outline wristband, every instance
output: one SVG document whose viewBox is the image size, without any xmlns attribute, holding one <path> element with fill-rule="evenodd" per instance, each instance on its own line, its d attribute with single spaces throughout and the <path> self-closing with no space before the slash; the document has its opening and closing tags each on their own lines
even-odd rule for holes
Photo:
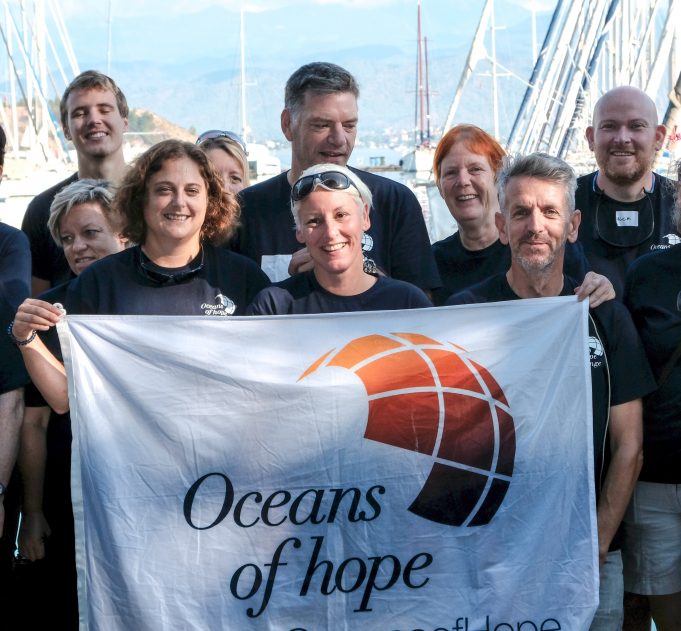
<svg viewBox="0 0 681 631">
<path fill-rule="evenodd" d="M 11 321 L 7 329 L 7 333 L 14 344 L 18 346 L 24 346 L 30 343 L 35 339 L 37 333 L 34 329 L 28 339 L 22 340 L 16 337 L 13 333 L 13 327 L 14 321 Z"/>
</svg>

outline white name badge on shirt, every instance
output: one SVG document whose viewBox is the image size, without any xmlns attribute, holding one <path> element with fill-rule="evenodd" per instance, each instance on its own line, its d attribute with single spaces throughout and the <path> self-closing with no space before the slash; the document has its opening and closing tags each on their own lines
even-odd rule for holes
<svg viewBox="0 0 681 631">
<path fill-rule="evenodd" d="M 638 218 L 639 214 L 638 211 L 616 211 L 616 222 L 617 226 L 622 227 L 639 227 Z"/>
</svg>

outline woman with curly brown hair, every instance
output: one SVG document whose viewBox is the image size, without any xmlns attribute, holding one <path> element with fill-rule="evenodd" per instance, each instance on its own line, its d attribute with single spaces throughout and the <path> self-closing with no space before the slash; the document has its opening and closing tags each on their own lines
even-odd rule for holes
<svg viewBox="0 0 681 631">
<path fill-rule="evenodd" d="M 238 222 L 239 208 L 234 196 L 223 188 L 222 179 L 203 152 L 193 144 L 176 140 L 168 140 L 157 144 L 141 155 L 129 170 L 112 202 L 104 182 L 85 181 L 73 184 L 56 200 L 50 227 L 56 240 L 71 254 L 73 271 L 77 276 L 48 302 L 29 299 L 22 304 L 9 331 L 10 337 L 21 349 L 33 380 L 52 408 L 62 414 L 69 410 L 65 370 L 61 362 L 39 344 L 35 332 L 51 330 L 62 315 L 62 303 L 69 313 L 128 315 L 202 315 L 225 316 L 242 314 L 258 292 L 269 284 L 269 280 L 253 261 L 216 245 L 230 237 Z M 65 214 L 80 217 L 72 208 L 74 193 L 82 192 L 78 202 L 94 196 L 93 189 L 101 198 L 102 218 L 95 221 L 92 214 L 83 217 L 78 225 L 79 239 L 61 233 L 61 217 Z M 138 244 L 120 252 L 123 242 Z"/>
<path fill-rule="evenodd" d="M 224 190 L 222 179 L 203 152 L 192 144 L 171 139 L 157 144 L 139 157 L 127 174 L 113 200 L 104 183 L 85 180 L 74 183 L 55 198 L 50 226 L 54 237 L 63 247 L 76 278 L 65 287 L 54 289 L 39 300 L 25 300 L 9 330 L 11 339 L 19 346 L 34 383 L 54 411 L 61 415 L 69 411 L 67 380 L 53 327 L 61 317 L 61 303 L 69 313 L 132 315 L 200 315 L 225 316 L 242 313 L 256 294 L 270 282 L 253 261 L 216 245 L 229 238 L 237 223 L 240 210 L 232 194 Z M 59 628 L 76 628 L 78 623 L 72 513 L 68 491 L 71 435 L 70 422 L 62 417 L 59 425 L 51 419 L 49 428 L 61 435 L 48 441 L 45 437 L 45 422 L 35 414 L 23 431 L 22 472 L 33 493 L 26 493 L 26 521 L 20 534 L 20 552 L 27 560 L 47 559 L 44 582 L 53 597 L 45 607 L 29 612 L 31 616 L 49 616 L 43 627 L 56 621 Z M 47 347 L 35 333 L 50 330 L 51 342 Z M 120 252 L 126 241 L 138 244 Z"/>
<path fill-rule="evenodd" d="M 122 182 L 114 200 L 114 206 L 125 218 L 127 224 L 122 234 L 138 245 L 119 254 L 98 262 L 87 269 L 73 285 L 68 298 L 70 312 L 129 315 L 214 315 L 225 316 L 242 314 L 257 292 L 270 283 L 255 263 L 246 258 L 216 246 L 228 239 L 238 223 L 239 207 L 233 196 L 225 190 L 222 179 L 203 151 L 191 143 L 168 139 L 152 147 L 137 159 Z"/>
<path fill-rule="evenodd" d="M 258 292 L 270 282 L 252 260 L 216 246 L 231 235 L 238 221 L 239 209 L 233 195 L 224 190 L 221 178 L 202 151 L 191 143 L 169 140 L 157 144 L 141 155 L 128 172 L 113 200 L 111 216 L 122 217 L 121 237 L 138 245 L 92 262 L 92 256 L 87 256 L 87 266 L 80 264 L 82 273 L 68 285 L 60 300 L 69 313 L 128 315 L 240 315 Z M 9 336 L 29 354 L 37 355 L 32 352 L 36 331 L 47 331 L 57 323 L 62 313 L 60 305 L 28 300 L 18 312 Z M 35 369 L 56 385 L 50 387 L 49 405 L 61 413 L 68 411 L 66 376 L 62 364 L 47 352 L 35 357 Z"/>
</svg>

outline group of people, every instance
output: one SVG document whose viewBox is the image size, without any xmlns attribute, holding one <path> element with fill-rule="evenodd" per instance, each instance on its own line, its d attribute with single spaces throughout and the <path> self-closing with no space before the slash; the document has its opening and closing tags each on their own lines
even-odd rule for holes
<svg viewBox="0 0 681 631">
<path fill-rule="evenodd" d="M 127 167 L 121 146 L 129 112 L 125 97 L 113 80 L 93 70 L 81 74 L 68 86 L 60 103 L 62 128 L 77 150 L 78 172 L 35 198 L 27 209 L 21 233 L 0 225 L 0 282 L 12 363 L 0 386 L 0 530 L 5 516 L 3 563 L 11 550 L 20 505 L 19 557 L 42 569 L 26 573 L 28 587 L 43 605 L 28 614 L 66 628 L 77 628 L 76 576 L 69 478 L 71 440 L 67 380 L 54 327 L 65 310 L 71 314 L 270 315 L 401 309 L 574 294 L 589 300 L 595 471 L 601 580 L 599 609 L 591 629 L 622 629 L 623 590 L 648 597 L 643 603 L 631 596 L 631 618 L 649 605 L 659 631 L 681 630 L 681 469 L 675 463 L 681 454 L 681 248 L 681 214 L 674 204 L 674 183 L 652 171 L 653 158 L 665 139 L 653 102 L 637 88 L 621 87 L 601 96 L 586 134 L 600 170 L 579 179 L 564 161 L 544 154 L 510 157 L 482 128 L 461 124 L 446 132 L 436 149 L 432 174 L 459 230 L 431 247 L 419 203 L 409 189 L 393 180 L 347 166 L 357 135 L 359 87 L 351 74 L 335 64 L 315 62 L 296 69 L 287 82 L 280 127 L 292 148 L 290 171 L 249 187 L 247 149 L 237 134 L 215 129 L 200 135 L 195 144 L 168 139 L 153 146 Z M 12 504 L 10 476 L 16 459 L 22 491 Z M 33 268 L 30 297 L 28 241 Z M 15 278 L 7 281 L 10 255 Z"/>
<path fill-rule="evenodd" d="M 439 189 L 458 225 L 458 232 L 432 246 L 443 286 L 434 292 L 434 304 L 459 304 L 570 294 L 586 269 L 600 273 L 611 282 L 617 299 L 601 303 L 591 299 L 590 332 L 597 507 L 601 569 L 600 605 L 592 629 L 622 628 L 622 575 L 625 593 L 624 629 L 650 629 L 650 610 L 658 629 L 681 629 L 681 469 L 678 464 L 681 448 L 681 270 L 678 265 L 681 248 L 680 164 L 676 183 L 653 171 L 654 158 L 664 143 L 665 129 L 659 123 L 654 102 L 639 89 L 622 85 L 598 99 L 586 135 L 599 169 L 576 180 L 571 168 L 561 160 L 536 154 L 511 159 L 488 133 L 472 125 L 459 125 L 446 132 L 435 150 L 433 173 Z M 594 279 L 588 274 L 578 292 L 589 292 Z M 537 249 L 546 251 L 545 258 L 537 257 Z"/>
</svg>

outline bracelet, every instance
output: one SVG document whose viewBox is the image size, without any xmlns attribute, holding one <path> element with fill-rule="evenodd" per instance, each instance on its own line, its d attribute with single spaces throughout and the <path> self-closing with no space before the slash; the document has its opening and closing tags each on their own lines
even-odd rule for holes
<svg viewBox="0 0 681 631">
<path fill-rule="evenodd" d="M 7 329 L 7 333 L 14 344 L 18 346 L 24 346 L 30 343 L 35 339 L 37 333 L 34 329 L 28 339 L 22 340 L 16 337 L 13 333 L 13 327 L 14 321 L 11 321 Z"/>
</svg>

